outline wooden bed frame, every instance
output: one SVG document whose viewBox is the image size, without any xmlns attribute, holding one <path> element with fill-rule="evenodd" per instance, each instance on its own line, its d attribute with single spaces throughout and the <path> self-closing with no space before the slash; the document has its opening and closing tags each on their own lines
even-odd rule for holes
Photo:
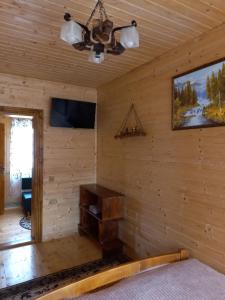
<svg viewBox="0 0 225 300">
<path fill-rule="evenodd" d="M 122 279 L 130 277 L 135 275 L 149 268 L 165 264 L 176 262 L 187 259 L 189 256 L 188 250 L 183 249 L 178 252 L 149 258 L 136 261 L 118 266 L 81 280 L 58 289 L 47 294 L 37 299 L 40 300 L 61 300 L 73 297 L 77 297 L 105 286 L 116 282 Z"/>
</svg>

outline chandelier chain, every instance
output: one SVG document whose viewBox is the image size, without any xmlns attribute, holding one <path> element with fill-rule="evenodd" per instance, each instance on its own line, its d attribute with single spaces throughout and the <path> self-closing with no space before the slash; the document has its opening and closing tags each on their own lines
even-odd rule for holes
<svg viewBox="0 0 225 300">
<path fill-rule="evenodd" d="M 99 5 L 99 0 L 98 1 L 95 6 L 86 24 L 86 27 L 88 27 L 93 17 L 94 16 Z"/>
<path fill-rule="evenodd" d="M 101 25 L 103 23 L 104 16 L 103 15 L 102 7 L 101 4 L 99 5 L 99 15 L 100 15 Z M 100 2 L 101 3 L 101 2 Z"/>
<path fill-rule="evenodd" d="M 108 19 L 108 16 L 105 9 L 104 4 L 102 0 L 99 1 L 100 11 L 103 15 L 104 13 L 105 19 Z"/>
<path fill-rule="evenodd" d="M 87 27 L 89 26 L 91 21 L 96 13 L 96 12 L 99 7 L 99 12 L 101 21 L 103 21 L 104 16 L 106 20 L 107 18 L 108 20 L 108 16 L 104 7 L 102 0 L 98 0 L 98 1 L 95 6 L 86 24 L 86 28 Z"/>
</svg>

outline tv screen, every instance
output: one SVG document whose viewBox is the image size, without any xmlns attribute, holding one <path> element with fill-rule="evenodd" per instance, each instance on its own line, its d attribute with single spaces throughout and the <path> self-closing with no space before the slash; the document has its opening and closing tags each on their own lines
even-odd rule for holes
<svg viewBox="0 0 225 300">
<path fill-rule="evenodd" d="M 56 127 L 79 128 L 93 129 L 95 125 L 95 119 L 96 103 L 80 101 L 68 100 L 66 99 L 52 98 L 51 113 L 51 117 L 50 122 L 51 126 Z"/>
</svg>

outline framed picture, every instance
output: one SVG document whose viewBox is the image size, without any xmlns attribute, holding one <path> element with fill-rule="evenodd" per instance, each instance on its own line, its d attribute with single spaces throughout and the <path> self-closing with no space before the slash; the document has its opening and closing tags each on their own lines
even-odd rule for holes
<svg viewBox="0 0 225 300">
<path fill-rule="evenodd" d="M 200 67 L 172 78 L 173 93 L 172 100 L 172 130 L 195 128 L 199 128 L 217 126 L 225 125 L 225 59 L 223 59 Z"/>
</svg>

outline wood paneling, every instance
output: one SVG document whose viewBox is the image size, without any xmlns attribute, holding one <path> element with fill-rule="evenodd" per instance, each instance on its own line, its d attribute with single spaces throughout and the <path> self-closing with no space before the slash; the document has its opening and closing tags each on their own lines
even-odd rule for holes
<svg viewBox="0 0 225 300">
<path fill-rule="evenodd" d="M 128 50 L 120 57 L 115 57 L 108 55 L 106 61 L 101 65 L 92 64 L 87 61 L 88 53 L 76 51 L 58 38 L 64 12 L 69 11 L 79 22 L 86 22 L 95 4 L 95 0 L 56 0 L 0 0 L 0 66 L 1 72 L 47 80 L 71 83 L 78 85 L 95 87 L 112 80 L 145 63 L 173 48 L 225 22 L 225 5 L 223 0 L 212 1 L 204 0 L 199 1 L 191 0 L 128 0 L 106 0 L 105 4 L 108 14 L 117 25 L 129 24 L 132 19 L 137 20 L 141 37 L 141 45 L 139 49 Z"/>
<path fill-rule="evenodd" d="M 98 89 L 99 95 L 98 130 L 97 182 L 126 195 L 125 208 L 125 220 L 122 224 L 120 232 L 122 240 L 141 257 L 182 247 L 189 249 L 192 255 L 225 273 L 225 184 L 224 180 L 225 164 L 225 127 L 171 131 L 171 95 L 172 85 L 171 80 L 173 76 L 225 56 L 225 24 L 205 34 L 190 42 L 178 47 L 150 63 Z M 133 101 L 136 106 L 137 112 L 147 133 L 147 137 L 139 137 L 120 140 L 115 140 L 114 136 Z M 208 1 L 195 1 L 193 8 Z M 166 1 L 172 3 L 175 1 Z M 214 1 L 210 3 L 219 3 Z"/>
<path fill-rule="evenodd" d="M 23 107 L 31 109 L 40 109 L 44 111 L 44 133 L 43 138 L 44 142 L 43 155 L 44 159 L 43 198 L 43 239 L 49 239 L 69 235 L 77 231 L 77 225 L 79 221 L 79 211 L 78 207 L 79 195 L 79 185 L 88 183 L 95 182 L 95 144 L 96 134 L 95 130 L 70 129 L 50 127 L 50 98 L 55 97 L 71 99 L 86 100 L 95 102 L 97 97 L 95 89 L 56 83 L 31 79 L 9 75 L 0 74 L 0 105 L 4 106 Z M 41 158 L 41 153 L 37 156 Z"/>
</svg>

